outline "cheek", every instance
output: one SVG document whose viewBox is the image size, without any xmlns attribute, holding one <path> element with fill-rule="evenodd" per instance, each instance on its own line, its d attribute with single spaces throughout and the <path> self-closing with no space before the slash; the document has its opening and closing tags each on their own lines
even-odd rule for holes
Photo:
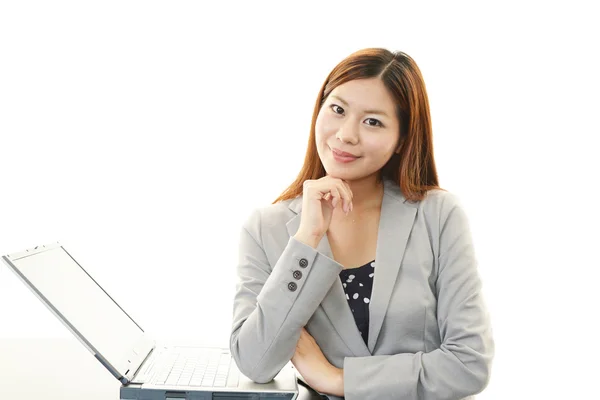
<svg viewBox="0 0 600 400">
<path fill-rule="evenodd" d="M 336 128 L 335 121 L 328 117 L 321 114 L 317 118 L 315 125 L 316 133 L 319 137 L 327 137 L 333 133 L 335 133 Z"/>
<path fill-rule="evenodd" d="M 366 150 L 370 153 L 377 157 L 388 157 L 394 149 L 394 144 L 392 140 L 388 137 L 383 137 L 383 135 L 367 135 L 363 137 L 363 145 Z"/>
</svg>

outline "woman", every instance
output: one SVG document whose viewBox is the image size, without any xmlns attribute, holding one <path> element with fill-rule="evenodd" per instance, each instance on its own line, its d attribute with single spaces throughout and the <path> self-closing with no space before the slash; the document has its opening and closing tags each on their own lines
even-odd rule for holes
<svg viewBox="0 0 600 400">
<path fill-rule="evenodd" d="M 482 391 L 489 381 L 494 345 L 488 314 L 485 306 L 467 217 L 456 196 L 439 187 L 435 163 L 428 100 L 422 76 L 414 60 L 404 53 L 374 47 L 353 53 L 333 69 L 320 90 L 314 111 L 304 166 L 294 183 L 271 205 L 255 210 L 246 220 L 241 231 L 230 350 L 241 372 L 255 382 L 269 382 L 290 360 L 309 386 L 333 399 L 463 399 Z"/>
</svg>

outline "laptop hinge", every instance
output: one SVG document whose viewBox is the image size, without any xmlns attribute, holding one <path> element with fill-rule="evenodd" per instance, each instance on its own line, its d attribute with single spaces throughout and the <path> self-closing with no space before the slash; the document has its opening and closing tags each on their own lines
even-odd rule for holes
<svg viewBox="0 0 600 400">
<path fill-rule="evenodd" d="M 127 371 L 124 375 L 130 383 L 133 379 L 133 378 L 150 355 L 153 351 L 156 346 L 155 341 L 145 332 L 138 340 L 134 346 L 126 360 L 128 360 Z"/>
<path fill-rule="evenodd" d="M 145 382 L 147 378 L 146 376 L 141 377 L 137 377 L 137 374 L 141 372 L 146 363 L 150 358 L 157 346 L 153 346 L 152 348 L 133 375 L 132 380 L 133 381 L 141 383 Z"/>
<path fill-rule="evenodd" d="M 124 377 L 120 375 L 120 373 L 103 357 L 99 353 L 95 353 L 94 355 L 96 359 L 98 359 L 111 373 L 114 377 L 121 381 L 123 381 Z"/>
</svg>

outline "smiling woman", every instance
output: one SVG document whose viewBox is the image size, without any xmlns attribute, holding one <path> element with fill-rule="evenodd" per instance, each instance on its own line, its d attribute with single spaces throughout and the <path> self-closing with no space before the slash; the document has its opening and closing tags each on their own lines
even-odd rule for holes
<svg viewBox="0 0 600 400">
<path fill-rule="evenodd" d="M 348 180 L 379 181 L 384 177 L 398 183 L 407 199 L 411 201 L 421 201 L 429 190 L 439 189 L 437 173 L 433 152 L 433 141 L 428 98 L 421 72 L 413 59 L 403 52 L 392 53 L 384 49 L 363 49 L 350 55 L 333 69 L 321 87 L 314 109 L 304 164 L 297 178 L 273 203 L 294 198 L 302 193 L 303 183 L 307 180 L 321 178 L 329 173 Z M 346 158 L 335 154 L 348 153 L 355 157 Z M 345 165 L 340 166 L 336 163 L 342 161 Z"/>
<path fill-rule="evenodd" d="M 488 384 L 495 349 L 488 314 L 484 303 L 468 218 L 457 196 L 439 187 L 433 151 L 433 141 L 427 94 L 421 73 L 414 60 L 404 53 L 372 47 L 351 54 L 333 69 L 320 89 L 314 109 L 305 160 L 296 180 L 270 205 L 254 210 L 241 229 L 230 351 L 241 372 L 256 382 L 269 382 L 290 360 L 308 385 L 331 399 L 357 400 L 391 398 L 422 399 L 464 399 L 483 390 Z"/>
</svg>

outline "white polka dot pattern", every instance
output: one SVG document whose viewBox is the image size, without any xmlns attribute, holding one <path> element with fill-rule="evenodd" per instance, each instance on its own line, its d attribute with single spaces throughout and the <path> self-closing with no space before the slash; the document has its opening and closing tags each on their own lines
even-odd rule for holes
<svg viewBox="0 0 600 400">
<path fill-rule="evenodd" d="M 368 339 L 369 313 L 369 307 L 374 275 L 375 260 L 360 267 L 344 269 L 340 272 L 340 277 L 347 301 L 350 307 L 360 333 L 366 344 Z"/>
</svg>

